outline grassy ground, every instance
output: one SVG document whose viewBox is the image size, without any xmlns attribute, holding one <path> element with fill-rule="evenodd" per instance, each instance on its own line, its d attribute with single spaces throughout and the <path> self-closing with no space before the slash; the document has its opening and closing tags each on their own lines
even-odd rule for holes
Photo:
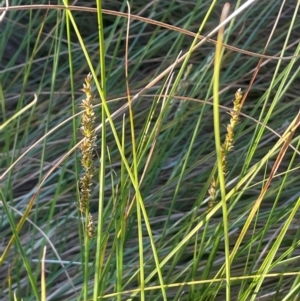
<svg viewBox="0 0 300 301">
<path fill-rule="evenodd" d="M 68 0 L 49 7 L 48 1 L 33 1 L 25 7 L 24 1 L 12 0 L 6 10 L 6 1 L 1 1 L 0 92 L 0 300 L 174 300 L 178 301 L 189 300 L 300 300 L 299 247 L 300 243 L 299 222 L 299 122 L 299 1 L 232 1 L 230 7 L 223 1 L 117 1 L 78 1 L 67 10 Z"/>
</svg>

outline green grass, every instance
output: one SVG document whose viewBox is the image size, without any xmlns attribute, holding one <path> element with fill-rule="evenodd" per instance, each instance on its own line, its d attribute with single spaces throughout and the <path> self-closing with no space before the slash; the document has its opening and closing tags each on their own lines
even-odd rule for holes
<svg viewBox="0 0 300 301">
<path fill-rule="evenodd" d="M 23 1 L 13 0 L 5 11 L 5 1 L 1 1 L 0 16 L 1 35 L 0 59 L 0 300 L 152 300 L 196 301 L 225 300 L 298 300 L 300 291 L 299 254 L 300 236 L 298 224 L 300 199 L 299 188 L 299 69 L 299 1 L 246 1 L 244 7 L 240 0 L 224 16 L 225 24 L 219 25 L 225 1 L 160 1 L 147 4 L 143 1 L 131 1 L 128 8 L 126 1 L 79 1 L 69 9 L 67 0 L 49 8 L 47 1 L 33 1 L 25 7 Z M 81 165 L 81 119 L 85 109 L 81 105 L 86 96 L 80 89 L 90 71 L 93 79 L 96 144 L 92 150 L 95 169 L 88 207 L 80 212 L 81 179 L 85 172 Z M 243 95 L 231 137 L 227 129 L 233 117 L 238 88 Z M 93 215 L 95 236 L 89 236 L 88 213 Z"/>
</svg>

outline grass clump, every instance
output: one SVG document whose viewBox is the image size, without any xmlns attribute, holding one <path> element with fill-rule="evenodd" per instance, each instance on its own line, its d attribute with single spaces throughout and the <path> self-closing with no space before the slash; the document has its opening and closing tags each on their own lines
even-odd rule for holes
<svg viewBox="0 0 300 301">
<path fill-rule="evenodd" d="M 0 11 L 1 33 L 0 62 L 0 147 L 0 300 L 151 300 L 198 301 L 215 300 L 299 300 L 298 246 L 300 241 L 299 220 L 299 90 L 297 78 L 299 72 L 298 1 L 238 1 L 229 8 L 225 1 L 155 2 L 133 1 L 128 8 L 125 1 L 78 1 L 74 3 L 63 1 L 50 7 L 47 1 L 27 5 L 17 0 L 8 4 L 2 0 Z"/>
</svg>

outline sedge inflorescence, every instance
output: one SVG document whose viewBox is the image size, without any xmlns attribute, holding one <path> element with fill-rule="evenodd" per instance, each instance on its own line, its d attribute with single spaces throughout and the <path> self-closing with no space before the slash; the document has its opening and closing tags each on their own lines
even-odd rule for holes
<svg viewBox="0 0 300 301">
<path fill-rule="evenodd" d="M 91 84 L 92 80 L 92 75 L 89 73 L 85 79 L 85 82 L 81 91 L 85 93 L 85 99 L 83 99 L 80 106 L 84 109 L 82 117 L 80 130 L 84 138 L 80 145 L 81 157 L 81 163 L 84 171 L 82 176 L 80 179 L 80 200 L 79 209 L 85 218 L 86 222 L 86 226 L 85 228 L 89 237 L 92 237 L 94 234 L 94 225 L 93 218 L 89 210 L 89 205 L 91 197 L 92 187 L 92 179 L 95 173 L 95 169 L 93 161 L 95 145 L 96 141 L 95 126 L 95 116 L 93 102 L 95 98 L 92 92 Z"/>
<path fill-rule="evenodd" d="M 239 116 L 241 108 L 241 102 L 243 94 L 239 88 L 235 94 L 235 98 L 233 102 L 233 109 L 231 109 L 229 114 L 231 115 L 230 121 L 226 128 L 227 129 L 227 133 L 225 139 L 225 140 L 221 147 L 221 151 L 222 169 L 224 174 L 226 174 L 227 170 L 226 164 L 227 166 L 226 157 L 227 153 L 233 149 L 234 143 L 233 145 L 234 139 L 234 129 L 237 124 L 239 121 Z M 210 199 L 208 203 L 208 209 L 210 209 L 214 206 L 216 199 L 216 193 L 218 185 L 218 180 L 213 176 L 208 192 L 210 196 Z"/>
</svg>

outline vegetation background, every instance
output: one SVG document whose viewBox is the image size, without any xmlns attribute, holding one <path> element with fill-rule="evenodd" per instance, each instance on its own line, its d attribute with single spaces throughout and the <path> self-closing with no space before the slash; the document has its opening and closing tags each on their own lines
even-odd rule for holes
<svg viewBox="0 0 300 301">
<path fill-rule="evenodd" d="M 230 10 L 225 17 L 238 12 L 224 27 L 217 29 L 226 1 L 119 1 L 41 1 L 2 0 L 1 4 L 0 79 L 0 300 L 179 300 L 300 300 L 299 165 L 299 71 L 300 29 L 299 0 L 254 1 L 230 1 Z M 84 137 L 80 128 L 90 125 L 97 129 L 95 140 L 90 149 L 95 170 L 88 195 L 86 206 L 82 209 L 82 178 L 91 165 L 84 170 L 82 166 L 83 147 L 77 145 Z M 94 111 L 96 121 L 83 125 L 82 116 L 89 113 L 89 108 Z M 88 84 L 81 90 L 90 71 L 93 75 L 91 86 L 94 98 L 90 96 Z M 238 88 L 245 97 L 239 102 Z M 201 45 L 193 50 L 192 46 L 201 41 Z M 92 105 L 83 102 L 92 98 Z M 217 34 L 221 42 L 216 44 Z"/>
</svg>

